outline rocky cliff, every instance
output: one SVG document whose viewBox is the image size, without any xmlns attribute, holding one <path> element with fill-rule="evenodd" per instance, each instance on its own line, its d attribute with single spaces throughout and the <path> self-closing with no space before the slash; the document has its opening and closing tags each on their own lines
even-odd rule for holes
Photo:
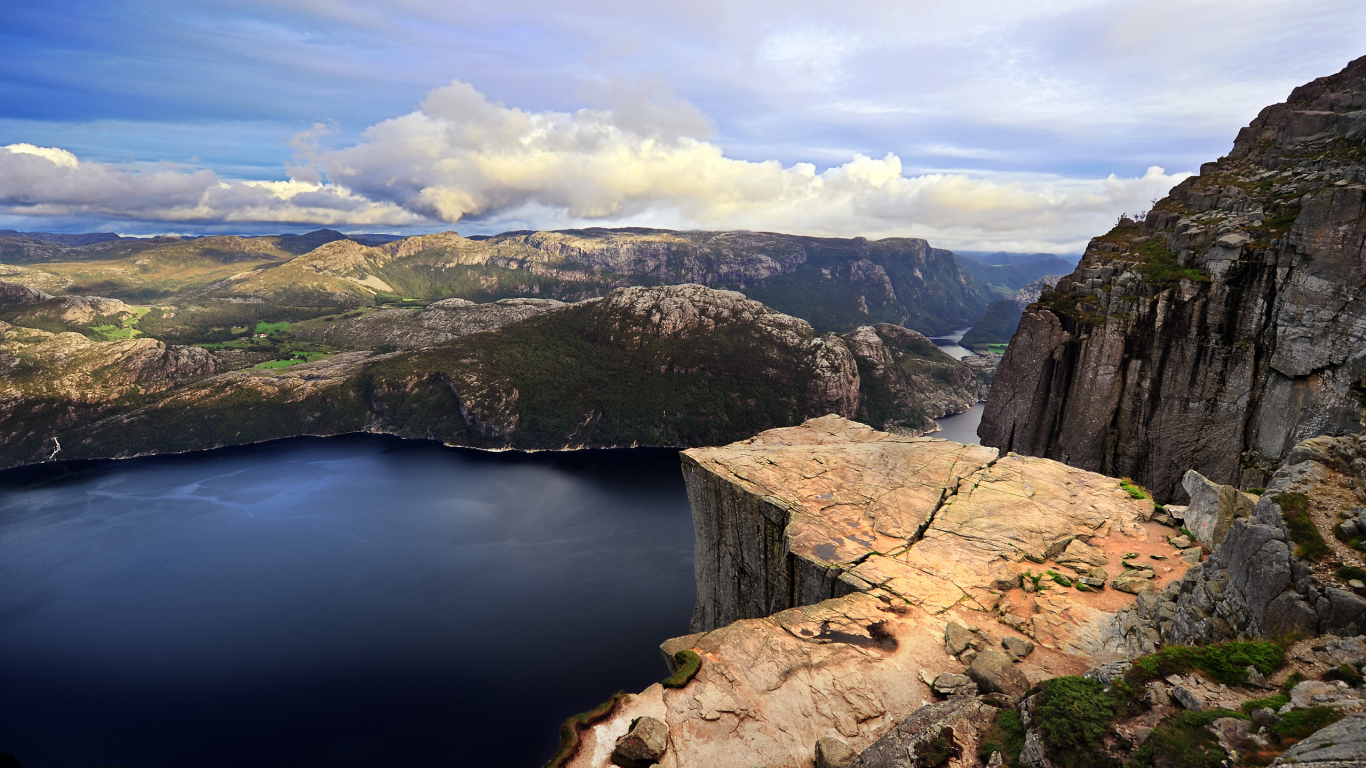
<svg viewBox="0 0 1366 768">
<path fill-rule="evenodd" d="M 1355 393 L 1366 371 L 1366 117 L 1366 57 L 1339 72 L 1295 89 L 1286 102 L 1269 107 L 1239 133 L 1231 152 L 1179 184 L 1140 221 L 1122 220 L 1116 229 L 1091 241 L 1078 268 L 1029 307 L 1003 360 L 979 430 L 985 444 L 1139 481 L 1164 501 L 1185 497 L 1180 480 L 1190 468 L 1222 484 L 1261 485 L 1298 442 L 1328 431 L 1357 428 L 1360 407 Z"/>
</svg>

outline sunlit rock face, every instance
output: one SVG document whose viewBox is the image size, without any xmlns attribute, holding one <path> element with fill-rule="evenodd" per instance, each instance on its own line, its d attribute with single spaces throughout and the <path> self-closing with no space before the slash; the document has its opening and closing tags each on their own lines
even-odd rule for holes
<svg viewBox="0 0 1366 768">
<path fill-rule="evenodd" d="M 812 766 L 818 739 L 835 738 L 861 753 L 925 704 L 945 700 L 931 689 L 938 676 L 955 673 L 940 690 L 978 702 L 966 689 L 992 679 L 988 664 L 970 665 L 974 658 L 1009 658 L 1006 686 L 1074 673 L 1129 652 L 1114 615 L 1132 604 L 1136 596 L 1105 587 L 1078 591 L 1077 578 L 1101 572 L 1100 584 L 1133 570 L 1126 563 L 1151 563 L 1146 593 L 1178 580 L 1186 568 L 1164 536 L 1175 532 L 1149 521 L 1154 504 L 1126 493 L 1116 480 L 1053 462 L 940 440 L 890 434 L 832 415 L 721 447 L 684 451 L 684 472 L 695 519 L 698 598 L 693 634 L 664 643 L 665 655 L 692 649 L 704 660 L 696 678 L 681 689 L 650 687 L 586 734 L 574 766 L 604 766 L 634 717 L 651 716 L 668 725 L 671 743 L 660 766 L 767 765 Z M 937 712 L 970 740 L 983 719 L 979 704 L 959 704 Z"/>
<path fill-rule="evenodd" d="M 1200 175 L 1181 182 L 1140 221 L 1123 220 L 1112 232 L 1092 240 L 1076 271 L 1028 308 L 1003 359 L 979 429 L 984 444 L 1140 481 L 1162 501 L 1183 499 L 1182 477 L 1192 469 L 1217 483 L 1264 487 L 1276 466 L 1298 442 L 1328 431 L 1356 428 L 1360 406 L 1352 392 L 1366 373 L 1366 58 L 1362 58 L 1339 73 L 1296 88 L 1286 102 L 1269 107 L 1240 132 L 1229 155 L 1202 166 Z"/>
</svg>

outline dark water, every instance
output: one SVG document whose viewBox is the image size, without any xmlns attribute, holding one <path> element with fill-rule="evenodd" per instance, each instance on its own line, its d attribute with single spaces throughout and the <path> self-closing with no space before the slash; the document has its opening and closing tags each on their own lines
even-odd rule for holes
<svg viewBox="0 0 1366 768">
<path fill-rule="evenodd" d="M 656 644 L 687 631 L 693 602 L 692 526 L 675 451 L 608 451 L 540 455 L 484 454 L 374 436 L 295 440 L 187 456 L 76 464 L 0 473 L 0 751 L 14 753 L 25 768 L 207 766 L 539 766 L 554 750 L 560 720 L 602 702 L 618 689 L 639 690 L 667 675 Z"/>
<path fill-rule="evenodd" d="M 941 426 L 941 431 L 927 434 L 926 436 L 945 439 L 965 444 L 977 445 L 981 443 L 976 431 L 983 415 L 985 403 L 977 403 L 964 413 L 935 419 Z"/>
</svg>

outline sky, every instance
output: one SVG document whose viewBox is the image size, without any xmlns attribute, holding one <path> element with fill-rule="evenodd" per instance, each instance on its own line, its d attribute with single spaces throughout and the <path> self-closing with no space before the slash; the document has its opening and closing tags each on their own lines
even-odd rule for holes
<svg viewBox="0 0 1366 768">
<path fill-rule="evenodd" d="M 952 249 L 1078 252 L 1122 213 L 1140 213 L 1201 164 L 1227 152 L 1238 129 L 1300 84 L 1338 71 L 1366 51 L 1366 14 L 1358 0 L 931 2 L 872 0 L 517 1 L 131 0 L 0 2 L 0 227 L 28 231 L 114 231 L 126 234 L 303 232 L 323 226 L 351 232 L 490 234 L 508 230 L 606 226 L 766 230 L 825 236 L 920 237 Z"/>
</svg>

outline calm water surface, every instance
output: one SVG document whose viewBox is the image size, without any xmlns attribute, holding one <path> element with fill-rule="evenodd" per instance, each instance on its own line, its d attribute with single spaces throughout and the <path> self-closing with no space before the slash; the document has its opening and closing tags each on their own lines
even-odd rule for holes
<svg viewBox="0 0 1366 768">
<path fill-rule="evenodd" d="M 639 690 L 667 675 L 656 644 L 687 632 L 693 601 L 692 528 L 677 455 L 674 451 L 603 451 L 566 454 L 486 454 L 379 437 L 290 440 L 186 456 L 48 466 L 0 473 L 0 750 L 15 754 L 26 768 L 205 766 L 539 766 L 554 751 L 559 721 L 622 690 Z"/>
<path fill-rule="evenodd" d="M 941 431 L 927 434 L 926 436 L 950 440 L 965 444 L 976 445 L 980 444 L 980 439 L 977 434 L 977 429 L 983 415 L 985 403 L 978 402 L 964 413 L 941 417 L 935 420 L 941 425 Z"/>
<path fill-rule="evenodd" d="M 944 336 L 927 337 L 932 341 L 943 351 L 956 359 L 961 360 L 965 357 L 975 354 L 959 344 L 962 338 L 972 327 L 954 330 L 952 334 Z"/>
</svg>

